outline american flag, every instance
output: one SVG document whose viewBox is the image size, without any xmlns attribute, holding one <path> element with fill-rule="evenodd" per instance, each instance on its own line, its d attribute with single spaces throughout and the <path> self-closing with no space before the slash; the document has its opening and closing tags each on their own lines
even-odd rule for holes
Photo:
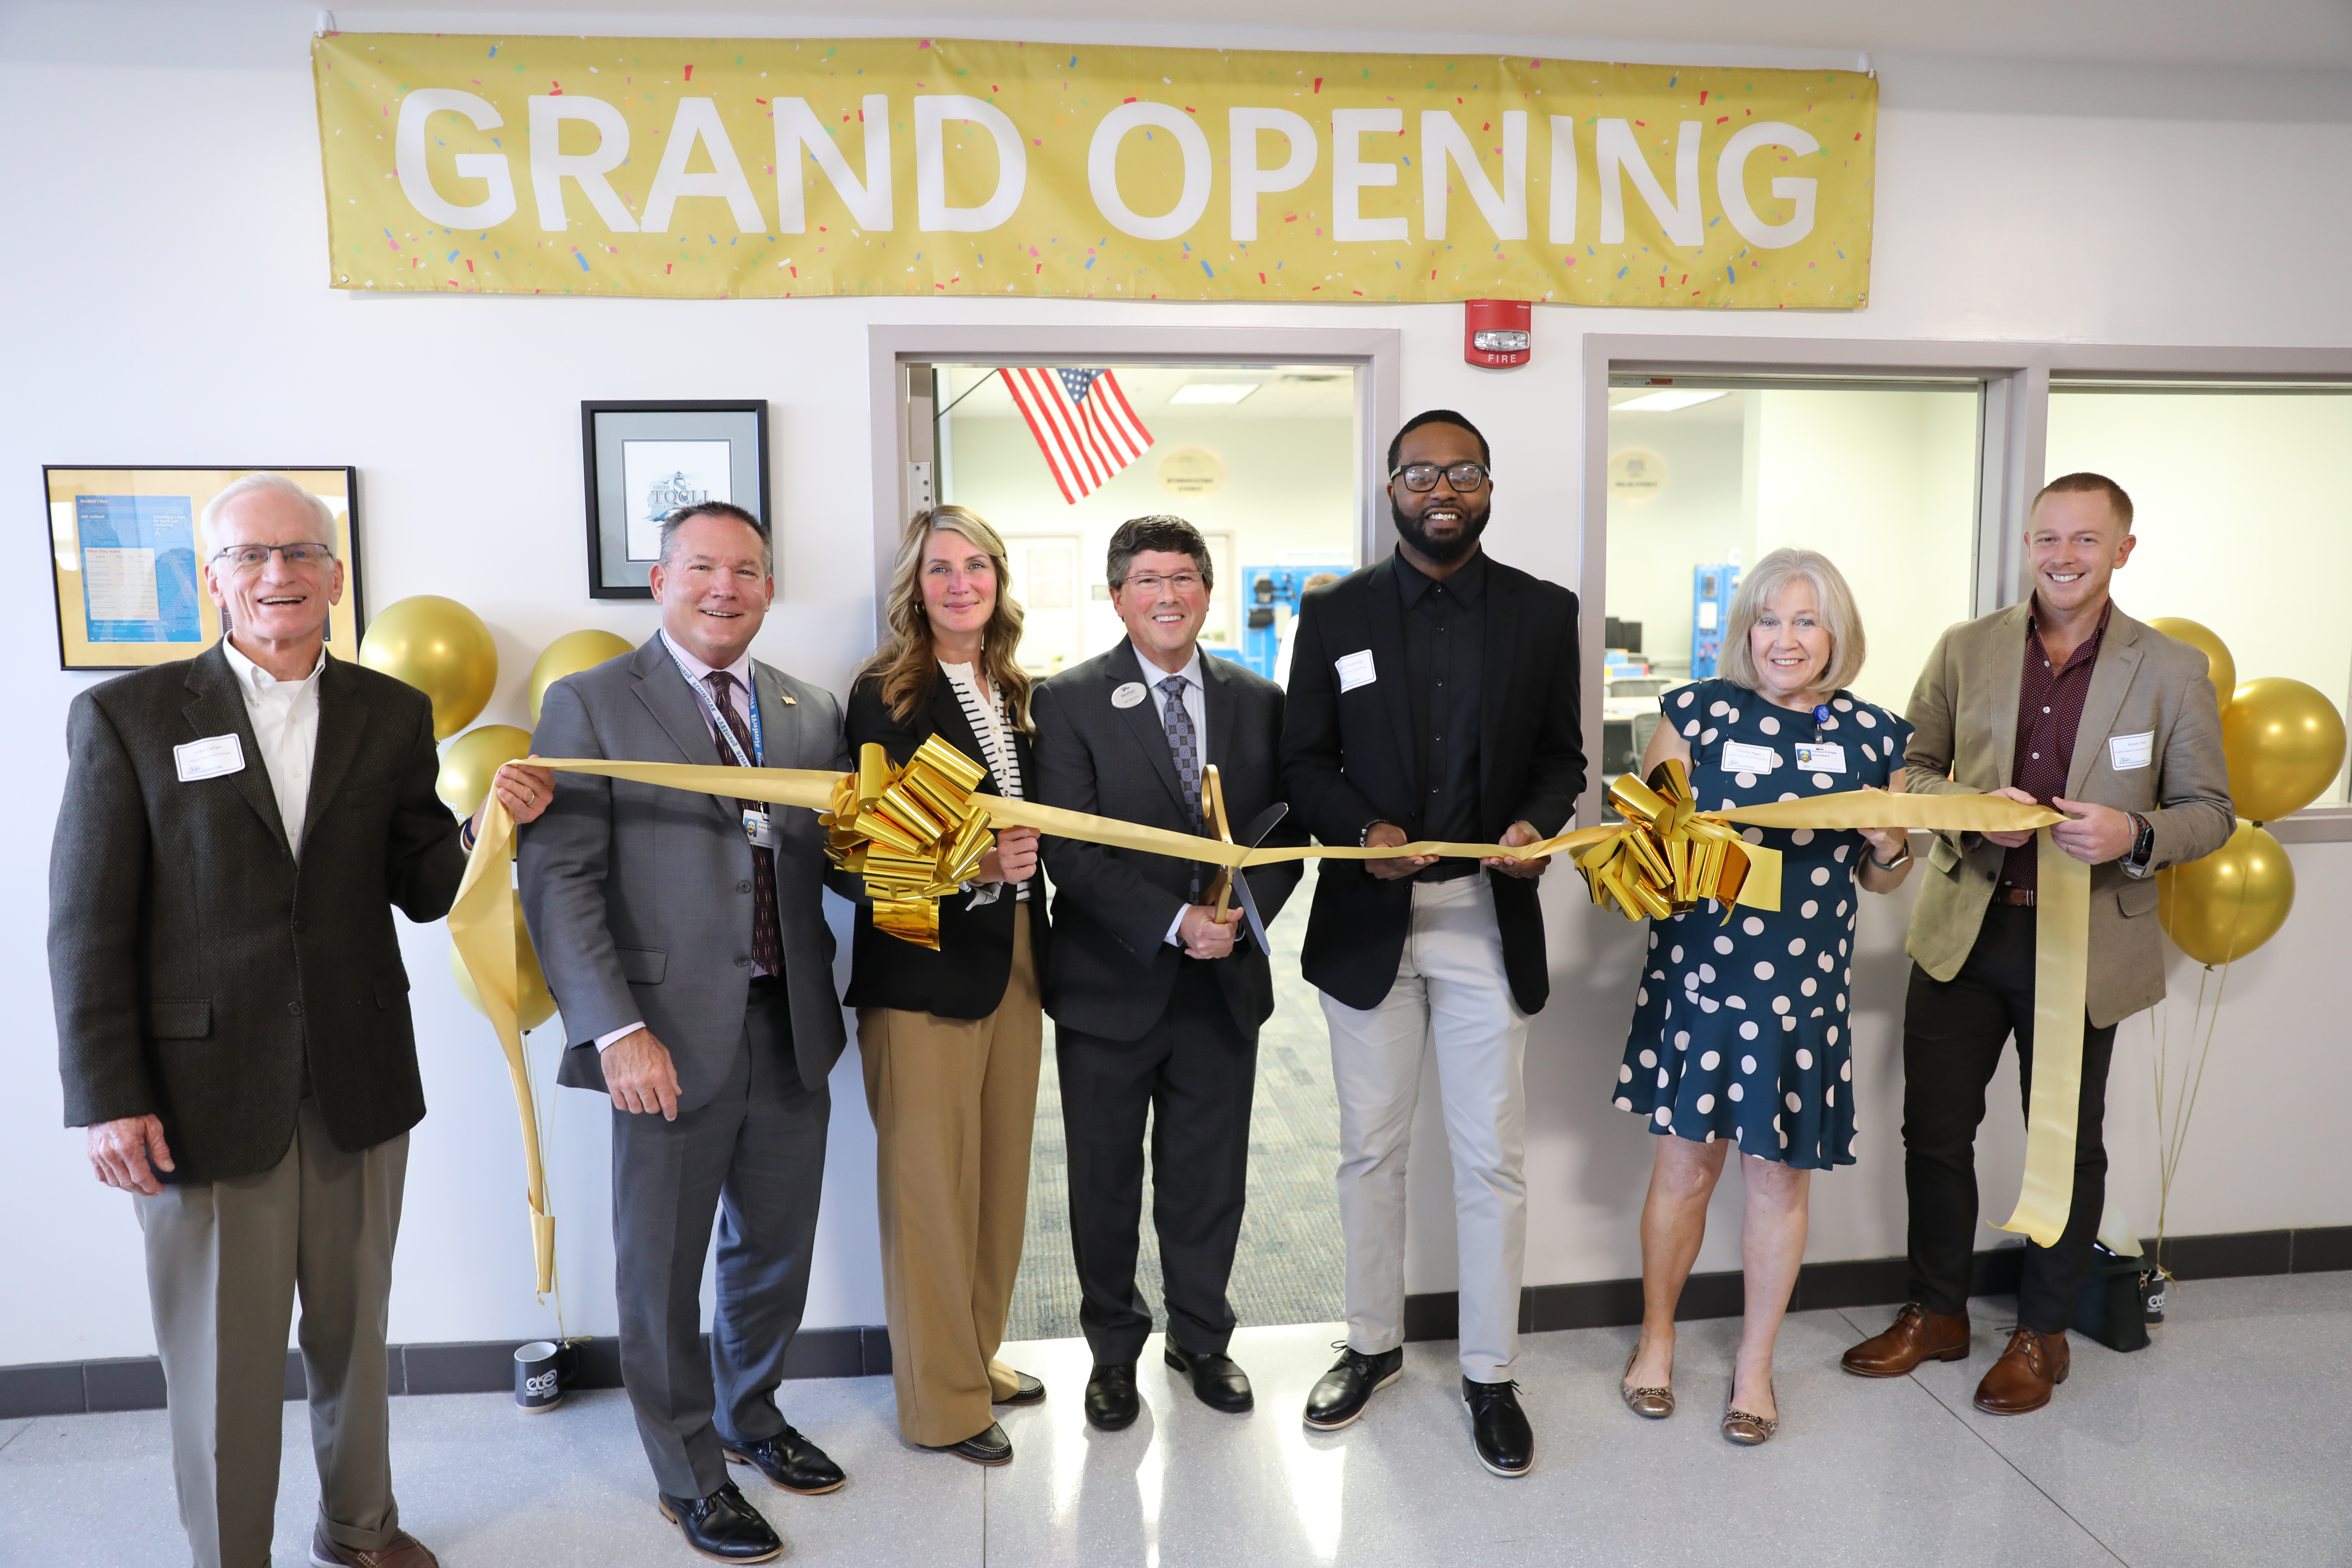
<svg viewBox="0 0 2352 1568">
<path fill-rule="evenodd" d="M 1153 437 L 1136 416 L 1111 370 L 1006 367 L 1002 374 L 1066 501 L 1075 503 L 1110 479 L 1152 444 Z"/>
</svg>

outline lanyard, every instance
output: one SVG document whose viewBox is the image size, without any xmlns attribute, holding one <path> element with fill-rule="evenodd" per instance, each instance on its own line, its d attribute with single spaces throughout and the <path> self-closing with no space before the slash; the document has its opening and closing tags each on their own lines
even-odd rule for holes
<svg viewBox="0 0 2352 1568">
<path fill-rule="evenodd" d="M 731 727 L 725 722 L 704 683 L 694 677 L 676 649 L 665 636 L 663 642 L 687 685 L 694 691 L 716 734 L 724 741 L 739 765 L 748 768 L 762 765 L 759 760 L 763 757 L 762 729 L 755 687 L 748 689 L 749 719 L 752 740 L 752 754 L 747 757 Z"/>
</svg>

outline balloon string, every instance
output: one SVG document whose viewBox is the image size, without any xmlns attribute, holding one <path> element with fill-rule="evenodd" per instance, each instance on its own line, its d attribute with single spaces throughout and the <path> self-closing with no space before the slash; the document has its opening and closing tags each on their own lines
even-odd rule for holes
<svg viewBox="0 0 2352 1568">
<path fill-rule="evenodd" d="M 2169 1147 L 2160 1155 L 2160 1193 L 2157 1246 L 2158 1268 L 2168 1279 L 2173 1277 L 2162 1270 L 2161 1255 L 2169 1192 L 2179 1163 L 2214 1037 L 2243 915 L 2245 888 L 2242 875 L 2237 887 L 2225 956 L 2215 980 L 2215 965 L 2206 964 L 2201 974 L 2198 998 L 2192 1016 L 2191 1038 L 2195 1038 L 2200 1021 L 2205 1029 L 2193 1073 L 2186 1068 L 2176 1101 Z M 2213 1000 L 2210 1013 L 2204 1008 L 2207 980 L 2213 979 Z M 2162 1115 L 2161 1079 L 2158 1091 L 2159 1122 Z"/>
</svg>

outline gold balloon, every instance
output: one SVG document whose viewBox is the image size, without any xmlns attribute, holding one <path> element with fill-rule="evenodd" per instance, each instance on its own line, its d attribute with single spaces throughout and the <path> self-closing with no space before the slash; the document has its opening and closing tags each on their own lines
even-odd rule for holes
<svg viewBox="0 0 2352 1568">
<path fill-rule="evenodd" d="M 496 688 L 498 663 L 495 643 L 488 626 L 468 608 L 443 596 L 425 595 L 402 599 L 374 616 L 360 645 L 360 661 L 425 692 L 432 701 L 436 741 L 459 732 L 483 710 Z"/>
<path fill-rule="evenodd" d="M 2258 823 L 2278 820 L 2312 803 L 2334 783 L 2346 756 L 2347 732 L 2341 715 L 2326 698 L 2308 684 L 2275 676 L 2242 684 L 2222 714 L 2222 738 L 2231 791 L 2238 816 Z"/>
<path fill-rule="evenodd" d="M 2292 906 L 2295 888 L 2294 869 L 2280 843 L 2263 829 L 2242 820 L 2222 847 L 2201 859 L 2165 868 L 2158 872 L 2159 923 L 2183 953 L 2206 964 L 2222 964 L 2254 951 L 2279 931 Z"/>
<path fill-rule="evenodd" d="M 518 936 L 519 1021 L 520 1028 L 527 1033 L 548 1020 L 558 1010 L 526 932 L 518 893 L 513 894 L 516 901 L 515 926 Z M 473 980 L 453 942 L 450 949 L 450 967 L 461 995 L 475 1011 L 488 1016 Z"/>
<path fill-rule="evenodd" d="M 2179 617 L 2158 617 L 2147 622 L 2150 627 L 2168 637 L 2191 645 L 2207 657 L 2210 674 L 2220 708 L 2226 710 L 2231 704 L 2237 685 L 2234 660 L 2224 642 L 2210 629 L 2195 621 Z"/>
<path fill-rule="evenodd" d="M 530 755 L 531 734 L 509 725 L 485 725 L 468 731 L 452 743 L 444 756 L 436 784 L 436 795 L 459 816 L 470 816 L 488 793 L 499 766 Z"/>
<path fill-rule="evenodd" d="M 620 636 L 607 631 L 589 629 L 565 634 L 549 645 L 532 668 L 530 684 L 530 712 L 533 727 L 538 723 L 545 689 L 558 680 L 634 650 L 634 646 Z"/>
</svg>

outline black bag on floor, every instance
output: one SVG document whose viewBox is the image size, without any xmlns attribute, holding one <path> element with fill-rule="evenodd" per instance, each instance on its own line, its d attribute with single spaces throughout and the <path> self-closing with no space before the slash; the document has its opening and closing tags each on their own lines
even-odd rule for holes
<svg viewBox="0 0 2352 1568">
<path fill-rule="evenodd" d="M 2072 1330 L 2116 1352 L 2133 1352 L 2150 1344 L 2141 1278 L 2147 1262 L 2141 1256 L 2120 1257 L 2095 1243 L 2090 1268 L 2074 1310 Z"/>
</svg>

